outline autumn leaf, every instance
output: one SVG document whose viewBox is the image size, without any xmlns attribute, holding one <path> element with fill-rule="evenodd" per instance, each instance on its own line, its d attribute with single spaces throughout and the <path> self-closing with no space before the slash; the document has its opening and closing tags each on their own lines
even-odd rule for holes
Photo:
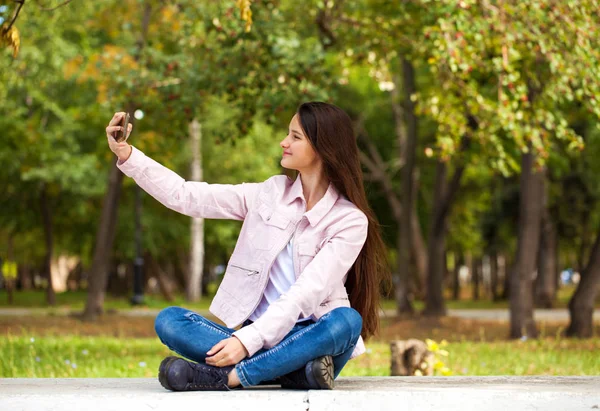
<svg viewBox="0 0 600 411">
<path fill-rule="evenodd" d="M 251 28 L 252 24 L 252 12 L 250 8 L 251 4 L 251 0 L 237 0 L 237 5 L 240 10 L 241 15 L 241 19 L 246 22 L 245 29 L 246 32 L 249 32 Z"/>
<path fill-rule="evenodd" d="M 7 25 L 5 24 L 2 26 L 0 26 L 0 43 L 8 46 L 13 49 L 13 56 L 15 59 L 19 51 L 20 45 L 20 36 L 18 30 L 14 25 L 7 30 L 6 29 Z"/>
</svg>

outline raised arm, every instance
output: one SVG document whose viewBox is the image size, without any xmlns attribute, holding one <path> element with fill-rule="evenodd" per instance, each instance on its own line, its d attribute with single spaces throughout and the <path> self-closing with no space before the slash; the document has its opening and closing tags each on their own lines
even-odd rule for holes
<svg viewBox="0 0 600 411">
<path fill-rule="evenodd" d="M 137 184 L 150 195 L 167 207 L 185 215 L 202 218 L 243 220 L 254 201 L 263 183 L 243 183 L 235 185 L 225 184 L 209 184 L 205 182 L 186 181 L 176 173 L 148 157 L 144 153 L 132 146 L 131 155 L 125 160 L 117 160 L 117 167 L 126 175 L 134 179 Z"/>
<path fill-rule="evenodd" d="M 126 138 L 119 142 L 117 134 L 125 129 L 121 122 L 126 113 L 122 112 L 116 112 L 106 128 L 106 136 L 109 147 L 118 158 L 117 167 L 125 174 L 134 179 L 139 186 L 165 206 L 185 215 L 201 218 L 244 220 L 256 197 L 264 183 L 244 183 L 235 185 L 221 184 L 209 184 L 205 182 L 194 182 L 186 181 L 174 172 L 146 156 L 141 151 L 130 145 L 126 141 L 133 129 L 132 123 L 128 125 L 126 132 Z"/>
</svg>

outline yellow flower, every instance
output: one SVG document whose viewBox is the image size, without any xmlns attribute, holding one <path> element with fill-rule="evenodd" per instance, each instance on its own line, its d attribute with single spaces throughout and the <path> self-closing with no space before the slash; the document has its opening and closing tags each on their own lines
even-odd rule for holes
<svg viewBox="0 0 600 411">
<path fill-rule="evenodd" d="M 445 367 L 440 370 L 440 371 L 443 376 L 448 376 L 452 375 L 452 373 L 450 369 L 446 367 Z"/>
<path fill-rule="evenodd" d="M 439 348 L 438 344 L 434 341 L 430 339 L 426 339 L 426 343 L 430 351 L 435 352 L 439 350 Z"/>
</svg>

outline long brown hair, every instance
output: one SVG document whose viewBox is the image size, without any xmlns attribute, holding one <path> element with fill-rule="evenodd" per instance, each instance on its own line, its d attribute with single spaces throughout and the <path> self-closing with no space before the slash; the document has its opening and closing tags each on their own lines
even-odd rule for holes
<svg viewBox="0 0 600 411">
<path fill-rule="evenodd" d="M 363 175 L 359 158 L 359 152 L 351 119 L 345 111 L 334 105 L 322 102 L 309 102 L 299 105 L 297 112 L 302 128 L 323 164 L 324 175 L 338 191 L 359 208 L 368 217 L 368 232 L 366 241 L 357 259 L 349 271 L 345 285 L 349 296 L 351 306 L 359 312 L 363 320 L 362 336 L 365 340 L 379 331 L 380 286 L 384 285 L 388 289 L 390 278 L 390 271 L 387 263 L 386 248 L 381 235 L 379 222 L 368 203 L 363 183 Z"/>
</svg>

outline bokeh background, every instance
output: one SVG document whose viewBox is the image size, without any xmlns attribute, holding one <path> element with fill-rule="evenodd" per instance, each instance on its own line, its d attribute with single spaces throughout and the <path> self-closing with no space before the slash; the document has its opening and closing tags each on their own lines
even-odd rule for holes
<svg viewBox="0 0 600 411">
<path fill-rule="evenodd" d="M 390 342 L 411 338 L 424 339 L 435 356 L 435 374 L 448 375 L 596 374 L 600 372 L 599 307 L 600 270 L 599 209 L 599 28 L 598 2 L 434 0 L 289 1 L 285 0 L 163 1 L 153 0 L 53 1 L 0 1 L 0 351 L 0 377 L 154 376 L 161 358 L 170 353 L 153 334 L 153 319 L 159 309 L 176 304 L 209 315 L 207 309 L 237 239 L 242 222 L 192 219 L 165 208 L 138 188 L 115 167 L 116 158 L 108 147 L 104 130 L 115 111 L 131 112 L 135 128 L 128 142 L 187 179 L 227 184 L 260 181 L 282 172 L 280 143 L 299 103 L 324 100 L 345 109 L 354 123 L 370 204 L 377 214 L 387 246 L 392 285 L 382 284 L 382 331 L 368 343 L 368 353 L 350 362 L 341 375 L 390 375 Z"/>
</svg>

